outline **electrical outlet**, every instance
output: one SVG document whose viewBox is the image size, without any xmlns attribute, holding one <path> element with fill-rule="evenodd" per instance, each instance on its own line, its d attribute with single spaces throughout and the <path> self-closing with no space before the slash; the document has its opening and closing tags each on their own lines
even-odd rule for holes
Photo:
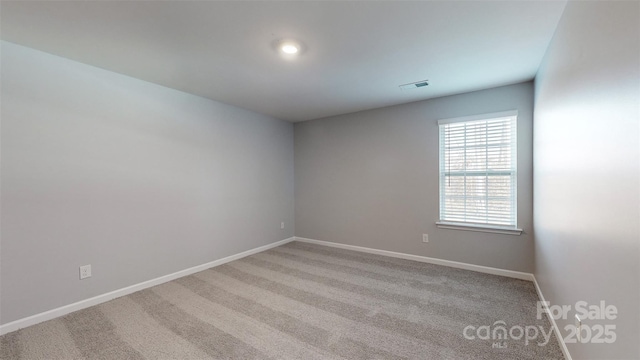
<svg viewBox="0 0 640 360">
<path fill-rule="evenodd" d="M 283 222 L 281 222 L 281 229 L 284 229 L 285 227 L 285 223 Z"/>
<path fill-rule="evenodd" d="M 581 321 L 580 317 L 576 314 L 575 316 L 576 324 L 575 322 L 576 329 L 576 333 L 578 342 L 581 342 Z"/>
<path fill-rule="evenodd" d="M 91 265 L 83 265 L 85 266 L 80 266 L 79 271 L 80 269 L 80 280 L 91 277 Z"/>
<path fill-rule="evenodd" d="M 422 242 L 424 243 L 428 243 L 429 241 L 428 234 L 423 234 Z"/>
</svg>

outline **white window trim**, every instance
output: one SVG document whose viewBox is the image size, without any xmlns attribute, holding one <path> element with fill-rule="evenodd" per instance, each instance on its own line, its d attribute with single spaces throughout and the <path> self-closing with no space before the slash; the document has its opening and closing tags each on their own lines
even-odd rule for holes
<svg viewBox="0 0 640 360">
<path fill-rule="evenodd" d="M 436 225 L 438 228 L 468 231 L 472 231 L 490 233 L 504 234 L 511 235 L 521 235 L 523 231 L 522 229 L 510 227 L 502 227 L 490 225 L 480 224 L 465 223 L 461 223 L 442 221 L 437 221 Z"/>
<path fill-rule="evenodd" d="M 438 228 L 446 229 L 492 233 L 512 235 L 518 236 L 522 234 L 523 230 L 514 226 L 506 226 L 504 227 L 496 225 L 479 224 L 444 221 L 440 220 L 435 222 Z M 461 122 L 483 121 L 488 119 L 506 117 L 518 116 L 518 110 L 511 110 L 500 112 L 490 113 L 475 115 L 453 118 L 441 119 L 437 121 L 437 125 L 447 124 Z M 515 212 L 517 223 L 517 209 L 516 207 Z"/>
<path fill-rule="evenodd" d="M 517 117 L 518 113 L 518 110 L 512 110 L 506 111 L 493 113 L 474 115 L 454 118 L 442 119 L 438 120 L 437 123 L 438 125 L 445 124 L 461 122 L 482 121 L 486 120 L 491 119 L 506 117 L 513 117 L 513 116 Z"/>
</svg>

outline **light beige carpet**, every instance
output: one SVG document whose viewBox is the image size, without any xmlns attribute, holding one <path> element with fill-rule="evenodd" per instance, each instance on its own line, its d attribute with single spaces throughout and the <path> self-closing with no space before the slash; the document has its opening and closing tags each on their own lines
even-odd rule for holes
<svg viewBox="0 0 640 360">
<path fill-rule="evenodd" d="M 486 338 L 482 325 L 494 329 L 504 321 L 505 328 L 535 326 L 551 331 L 547 318 L 536 319 L 536 292 L 531 282 L 309 244 L 294 242 L 289 244 L 27 328 L 0 337 L 0 358 L 8 359 L 407 359 L 563 359 L 554 335 L 543 347 L 543 334 L 525 344 L 525 336 L 518 340 L 518 329 L 505 339 Z M 467 326 L 467 338 L 462 334 Z"/>
</svg>

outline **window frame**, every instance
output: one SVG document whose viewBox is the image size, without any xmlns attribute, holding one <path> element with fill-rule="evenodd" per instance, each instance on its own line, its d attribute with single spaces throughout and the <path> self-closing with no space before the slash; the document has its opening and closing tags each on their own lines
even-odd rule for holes
<svg viewBox="0 0 640 360">
<path fill-rule="evenodd" d="M 436 222 L 437 228 L 460 230 L 495 233 L 514 235 L 521 235 L 522 229 L 518 228 L 518 210 L 518 193 L 517 189 L 518 179 L 517 152 L 518 142 L 517 128 L 518 110 L 512 110 L 500 112 L 483 114 L 453 118 L 438 120 L 438 167 L 439 199 L 438 203 L 439 207 L 439 220 Z M 442 202 L 444 197 L 442 184 L 443 176 L 442 163 L 444 147 L 442 143 L 441 130 L 441 126 L 446 124 L 467 122 L 484 121 L 509 117 L 514 118 L 515 128 L 515 155 L 512 160 L 515 164 L 515 180 L 513 192 L 514 201 L 515 205 L 513 210 L 515 219 L 515 225 L 483 224 L 485 223 L 463 222 L 442 220 Z"/>
</svg>

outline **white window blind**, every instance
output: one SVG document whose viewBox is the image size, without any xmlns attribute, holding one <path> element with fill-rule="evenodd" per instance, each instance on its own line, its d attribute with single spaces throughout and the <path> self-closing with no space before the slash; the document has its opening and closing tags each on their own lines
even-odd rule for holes
<svg viewBox="0 0 640 360">
<path fill-rule="evenodd" d="M 517 228 L 517 138 L 516 134 L 517 120 L 517 111 L 508 112 L 439 121 L 440 145 L 440 222 L 511 228 Z"/>
</svg>

